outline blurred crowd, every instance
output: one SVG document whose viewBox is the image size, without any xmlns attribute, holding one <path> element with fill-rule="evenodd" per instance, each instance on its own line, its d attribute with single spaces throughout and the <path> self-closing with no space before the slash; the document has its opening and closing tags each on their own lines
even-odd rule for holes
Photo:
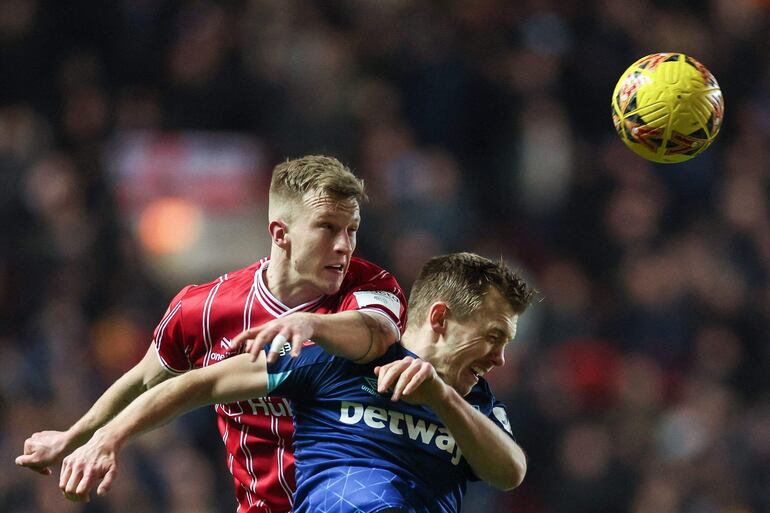
<svg viewBox="0 0 770 513">
<path fill-rule="evenodd" d="M 198 513 L 235 511 L 235 504 L 212 411 L 204 409 L 142 439 L 125 452 L 121 474 L 109 495 L 82 506 L 62 499 L 57 476 L 43 477 L 12 465 L 28 434 L 43 429 L 64 429 L 146 351 L 154 327 L 174 293 L 152 279 L 104 175 L 103 146 L 119 131 L 238 131 L 264 140 L 274 161 L 312 153 L 332 154 L 349 164 L 366 182 L 371 201 L 364 207 L 358 254 L 391 270 L 407 290 L 422 262 L 435 254 L 465 249 L 517 263 L 540 292 L 540 301 L 522 318 L 519 335 L 508 351 L 506 367 L 489 375 L 494 391 L 508 404 L 514 432 L 529 456 L 529 472 L 521 488 L 504 495 L 478 483 L 470 486 L 465 513 L 770 513 L 770 2 L 763 0 L 326 0 L 165 0 L 95 1 L 1 0 L 0 5 L 0 483 L 0 511 L 7 513 Z M 726 119 L 715 145 L 689 163 L 656 167 L 630 153 L 615 135 L 610 118 L 610 96 L 618 76 L 637 58 L 662 50 L 692 54 L 714 73 L 725 95 Z"/>
</svg>

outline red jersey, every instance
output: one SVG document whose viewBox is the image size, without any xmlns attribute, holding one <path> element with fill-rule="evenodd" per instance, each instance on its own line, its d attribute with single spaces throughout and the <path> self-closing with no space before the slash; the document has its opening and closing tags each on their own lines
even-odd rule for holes
<svg viewBox="0 0 770 513">
<path fill-rule="evenodd" d="M 402 333 L 405 325 L 406 302 L 400 286 L 390 273 L 363 259 L 353 257 L 338 294 L 321 297 L 290 309 L 271 294 L 266 285 L 264 274 L 270 261 L 266 258 L 246 268 L 226 274 L 207 284 L 187 286 L 172 300 L 166 313 L 154 331 L 154 343 L 162 366 L 170 372 L 177 374 L 216 363 L 234 354 L 229 341 L 244 330 L 296 312 L 331 313 L 349 310 L 367 311 L 383 315 Z M 291 510 L 294 482 L 294 459 L 291 448 L 293 432 L 292 412 L 288 400 L 270 397 L 216 406 L 219 427 L 227 452 L 227 465 L 233 475 L 239 513 L 284 513 Z"/>
</svg>

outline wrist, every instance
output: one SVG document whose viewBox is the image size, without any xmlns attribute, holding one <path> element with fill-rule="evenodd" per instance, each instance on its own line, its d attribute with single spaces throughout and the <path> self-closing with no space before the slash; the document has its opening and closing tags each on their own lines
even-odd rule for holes
<svg viewBox="0 0 770 513">
<path fill-rule="evenodd" d="M 84 444 L 93 434 L 94 430 L 83 429 L 76 425 L 74 425 L 64 432 L 64 448 L 74 448 Z"/>
<path fill-rule="evenodd" d="M 304 312 L 299 312 L 290 316 L 294 324 L 293 323 L 292 331 L 297 334 L 301 334 L 309 339 L 313 341 L 323 336 L 324 326 L 320 318 L 322 315 Z"/>
<path fill-rule="evenodd" d="M 452 404 L 455 399 L 460 397 L 454 389 L 448 385 L 439 377 L 436 380 L 437 388 L 435 392 L 430 395 L 430 400 L 426 405 L 438 415 L 441 416 Z"/>
<path fill-rule="evenodd" d="M 122 446 L 125 440 L 125 436 L 120 433 L 119 430 L 111 429 L 108 425 L 95 431 L 91 439 L 93 441 L 101 446 L 105 446 L 110 447 L 116 450 Z"/>
<path fill-rule="evenodd" d="M 323 325 L 321 321 L 321 315 L 312 313 L 303 313 L 299 315 L 301 315 L 304 317 L 312 333 L 311 338 L 317 336 L 321 335 Z"/>
</svg>

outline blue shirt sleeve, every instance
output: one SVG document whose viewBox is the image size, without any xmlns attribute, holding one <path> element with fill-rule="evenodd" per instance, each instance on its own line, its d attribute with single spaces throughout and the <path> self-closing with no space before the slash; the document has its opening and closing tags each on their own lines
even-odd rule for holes
<svg viewBox="0 0 770 513">
<path fill-rule="evenodd" d="M 487 416 L 499 427 L 505 431 L 511 438 L 515 440 L 509 419 L 506 406 L 501 402 L 495 399 L 492 407 L 491 414 Z"/>
<path fill-rule="evenodd" d="M 478 404 L 477 408 L 513 439 L 515 440 L 510 422 L 508 416 L 507 407 L 500 401 L 495 396 L 486 380 L 481 380 L 468 396 L 468 400 L 473 404 Z"/>
<path fill-rule="evenodd" d="M 309 345 L 303 349 L 297 357 L 293 358 L 288 352 L 284 355 L 279 357 L 277 361 L 267 366 L 268 378 L 268 395 L 280 396 L 290 398 L 300 394 L 304 397 L 315 395 L 323 384 L 324 371 L 329 368 L 335 357 L 327 352 L 317 345 Z"/>
</svg>

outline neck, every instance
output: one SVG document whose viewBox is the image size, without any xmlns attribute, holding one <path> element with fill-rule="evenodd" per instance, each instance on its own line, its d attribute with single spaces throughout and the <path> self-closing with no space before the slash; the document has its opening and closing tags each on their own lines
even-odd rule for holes
<svg viewBox="0 0 770 513">
<path fill-rule="evenodd" d="M 432 341 L 433 332 L 428 326 L 427 330 L 416 329 L 412 330 L 408 326 L 402 337 L 400 343 L 408 350 L 423 359 L 430 362 L 434 352 L 433 349 L 435 345 Z"/>
<path fill-rule="evenodd" d="M 285 305 L 291 308 L 310 301 L 317 298 L 321 294 L 315 290 L 308 290 L 308 287 L 301 282 L 291 268 L 290 261 L 287 255 L 281 251 L 276 251 L 275 246 L 271 252 L 270 262 L 265 275 L 265 279 L 268 290 L 279 300 Z"/>
</svg>

